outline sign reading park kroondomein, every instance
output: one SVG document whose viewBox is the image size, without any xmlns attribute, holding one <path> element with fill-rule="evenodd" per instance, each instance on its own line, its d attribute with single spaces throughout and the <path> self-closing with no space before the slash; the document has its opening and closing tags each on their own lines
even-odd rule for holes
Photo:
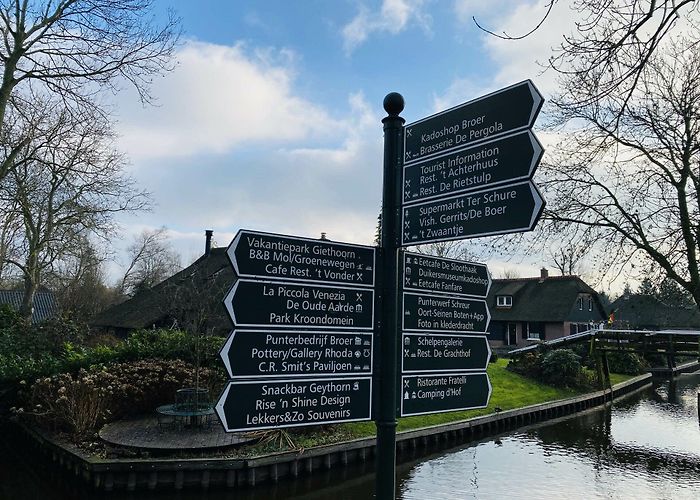
<svg viewBox="0 0 700 500">
<path fill-rule="evenodd" d="M 404 252 L 403 261 L 404 290 L 411 290 L 453 295 L 479 297 L 486 298 L 491 282 L 491 278 L 486 265 L 459 260 L 443 258 L 408 252 Z"/>
<path fill-rule="evenodd" d="M 403 191 L 403 200 L 405 204 L 478 190 L 487 187 L 531 179 L 543 155 L 543 148 L 530 130 L 521 132 L 464 149 L 457 149 L 450 153 L 404 166 Z"/>
<path fill-rule="evenodd" d="M 542 106 L 544 100 L 530 80 L 527 80 L 516 84 L 407 125 L 404 129 L 404 163 L 407 164 L 510 133 L 531 128 Z"/>
<path fill-rule="evenodd" d="M 312 282 L 347 285 L 373 286 L 375 274 L 375 249 L 371 247 L 289 236 L 245 230 L 240 230 L 227 249 L 227 254 L 237 276 L 244 278 L 281 279 L 292 281 Z"/>
<path fill-rule="evenodd" d="M 230 378 L 234 379 L 248 377 L 275 376 L 293 377 L 315 375 L 364 375 L 372 373 L 372 333 L 364 331 L 351 333 L 341 332 L 281 331 L 234 330 L 225 343 L 220 353 Z"/>
<path fill-rule="evenodd" d="M 457 335 L 435 334 L 404 333 L 402 341 L 402 373 L 465 371 L 486 371 L 491 354 L 487 337 L 483 335 Z"/>
<path fill-rule="evenodd" d="M 516 184 L 424 202 L 404 207 L 402 211 L 403 218 L 402 231 L 402 245 L 405 246 L 442 241 L 459 240 L 476 237 L 528 231 L 534 228 L 544 208 L 544 200 L 535 186 L 530 180 Z"/>
<path fill-rule="evenodd" d="M 226 431 L 231 432 L 311 425 L 369 420 L 371 416 L 371 394 L 372 390 L 370 377 L 346 377 L 342 378 L 292 379 L 237 380 L 229 381 L 218 402 L 215 409 Z"/>
</svg>

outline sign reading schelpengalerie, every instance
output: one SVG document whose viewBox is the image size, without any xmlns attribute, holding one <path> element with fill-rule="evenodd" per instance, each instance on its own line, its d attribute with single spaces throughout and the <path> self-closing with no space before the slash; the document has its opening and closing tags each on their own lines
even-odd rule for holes
<svg viewBox="0 0 700 500">
<path fill-rule="evenodd" d="M 541 159 L 544 150 L 531 131 L 527 130 L 519 133 L 487 142 L 471 148 L 456 150 L 450 153 L 409 165 L 404 168 L 403 203 L 409 203 L 467 192 L 505 183 L 531 179 Z"/>
<path fill-rule="evenodd" d="M 246 278 L 266 278 L 345 285 L 373 286 L 375 271 L 375 249 L 372 247 L 295 237 L 245 230 L 240 230 L 227 249 L 227 254 L 238 276 Z"/>
<path fill-rule="evenodd" d="M 408 163 L 508 133 L 526 129 L 531 127 L 540 110 L 544 100 L 530 80 L 526 80 L 410 124 L 404 127 L 404 163 Z"/>
<path fill-rule="evenodd" d="M 372 334 L 367 332 L 323 332 L 270 330 L 264 331 L 234 330 L 229 337 L 221 350 L 220 355 L 231 378 L 266 376 L 349 375 L 372 374 Z"/>
<path fill-rule="evenodd" d="M 443 258 L 408 252 L 404 252 L 403 263 L 404 289 L 458 295 L 481 297 L 486 297 L 491 283 L 491 278 L 486 265 L 459 260 Z"/>
<path fill-rule="evenodd" d="M 490 315 L 485 300 L 423 294 L 403 292 L 403 331 L 430 332 L 486 332 L 490 321 Z"/>
<path fill-rule="evenodd" d="M 274 379 L 270 380 L 230 381 L 222 393 L 215 409 L 226 431 L 231 432 L 275 428 L 371 420 L 371 377 L 347 377 L 345 378 L 326 378 L 318 380 L 300 379 L 294 380 Z"/>
<path fill-rule="evenodd" d="M 356 330 L 360 329 L 371 330 L 373 326 L 373 311 L 374 293 L 372 289 L 350 288 L 333 286 L 266 281 L 241 280 L 236 282 L 224 299 L 224 303 L 235 326 L 240 327 L 304 328 Z"/>
<path fill-rule="evenodd" d="M 484 236 L 528 231 L 534 228 L 545 206 L 544 200 L 532 182 L 528 181 L 520 183 L 421 203 L 403 207 L 402 246 L 407 246 L 432 242 L 455 240 Z"/>
<path fill-rule="evenodd" d="M 486 373 L 455 373 L 450 374 L 412 375 L 402 377 L 401 416 L 419 415 L 423 414 L 453 411 L 487 407 L 492 388 Z"/>
<path fill-rule="evenodd" d="M 402 373 L 461 371 L 486 371 L 491 353 L 487 337 L 483 335 L 457 335 L 404 333 L 402 345 Z"/>
</svg>

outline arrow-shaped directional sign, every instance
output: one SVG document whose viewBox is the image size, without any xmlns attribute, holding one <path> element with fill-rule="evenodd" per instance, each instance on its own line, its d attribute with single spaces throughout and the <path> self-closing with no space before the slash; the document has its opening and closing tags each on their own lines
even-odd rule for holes
<svg viewBox="0 0 700 500">
<path fill-rule="evenodd" d="M 541 95 L 530 80 L 527 80 L 407 125 L 404 129 L 404 163 L 406 164 L 489 139 L 530 128 L 538 114 L 544 101 Z"/>
<path fill-rule="evenodd" d="M 404 252 L 403 263 L 403 290 L 412 290 L 464 296 L 486 297 L 491 283 L 491 278 L 486 265 L 459 260 L 431 256 L 409 252 Z"/>
<path fill-rule="evenodd" d="M 371 377 L 346 377 L 344 378 L 324 378 L 319 380 L 301 379 L 282 379 L 238 381 L 230 381 L 223 391 L 215 408 L 226 432 L 231 432 L 334 423 L 371 420 Z"/>
<path fill-rule="evenodd" d="M 534 228 L 545 206 L 543 198 L 533 183 L 530 181 L 451 197 L 409 206 L 402 209 L 403 222 L 402 227 L 402 246 L 407 246 L 440 241 L 459 240 L 476 237 L 528 231 Z"/>
<path fill-rule="evenodd" d="M 486 335 L 457 335 L 404 333 L 402 345 L 402 373 L 465 371 L 486 371 L 491 354 L 490 348 Z"/>
<path fill-rule="evenodd" d="M 373 329 L 374 293 L 372 289 L 367 289 L 267 281 L 238 280 L 224 299 L 224 303 L 235 326 L 240 327 L 295 328 L 354 330 L 362 329 L 369 330 Z"/>
<path fill-rule="evenodd" d="M 372 373 L 372 334 L 367 332 L 357 332 L 353 333 L 270 330 L 265 331 L 235 330 L 229 336 L 220 353 L 230 378 L 265 376 L 288 377 L 315 375 L 364 375 Z"/>
<path fill-rule="evenodd" d="M 430 332 L 450 332 L 455 333 L 486 332 L 490 321 L 490 314 L 485 300 L 404 292 L 403 297 L 403 331 Z"/>
<path fill-rule="evenodd" d="M 470 148 L 456 150 L 450 153 L 408 165 L 404 169 L 403 203 L 407 204 L 419 201 L 474 191 L 484 188 L 532 178 L 533 174 L 541 159 L 544 150 L 531 131 L 527 130 L 509 136 L 486 142 Z"/>
<path fill-rule="evenodd" d="M 227 249 L 227 253 L 237 276 L 247 278 L 262 278 L 344 285 L 373 286 L 375 271 L 375 251 L 374 247 L 356 245 L 246 230 L 240 230 Z"/>
<path fill-rule="evenodd" d="M 417 415 L 487 407 L 490 398 L 492 387 L 486 373 L 455 373 L 451 374 L 410 375 L 402 377 L 401 416 Z"/>
</svg>

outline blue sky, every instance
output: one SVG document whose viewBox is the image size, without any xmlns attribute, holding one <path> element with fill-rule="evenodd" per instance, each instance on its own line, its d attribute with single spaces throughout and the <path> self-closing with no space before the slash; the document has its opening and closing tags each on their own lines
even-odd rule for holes
<svg viewBox="0 0 700 500">
<path fill-rule="evenodd" d="M 314 237 L 325 231 L 331 239 L 371 245 L 381 201 L 383 97 L 392 90 L 402 93 L 406 101 L 405 118 L 410 122 L 529 77 L 546 97 L 555 89 L 552 75 L 542 73 L 535 61 L 548 58 L 570 20 L 566 2 L 561 2 L 548 22 L 532 37 L 520 42 L 503 42 L 475 28 L 471 15 L 495 30 L 517 34 L 530 29 L 546 11 L 546 1 L 411 0 L 257 1 L 194 0 L 156 0 L 156 10 L 160 15 L 170 6 L 182 19 L 184 35 L 177 53 L 177 69 L 154 82 L 152 91 L 159 104 L 143 108 L 130 88 L 116 95 L 119 146 L 130 158 L 130 172 L 152 194 L 156 205 L 152 212 L 123 218 L 123 247 L 140 230 L 164 226 L 186 265 L 202 253 L 205 229 L 213 229 L 217 245 L 227 245 L 237 230 L 243 228 Z M 537 275 L 541 262 L 529 261 L 522 263 L 489 263 L 496 277 L 503 268 L 519 268 L 521 275 Z"/>
</svg>

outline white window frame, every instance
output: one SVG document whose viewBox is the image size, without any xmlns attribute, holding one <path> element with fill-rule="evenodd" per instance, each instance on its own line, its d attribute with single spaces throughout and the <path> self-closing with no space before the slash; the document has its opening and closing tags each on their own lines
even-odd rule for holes
<svg viewBox="0 0 700 500">
<path fill-rule="evenodd" d="M 512 307 L 512 296 L 506 295 L 499 295 L 496 297 L 497 301 L 497 307 Z"/>
</svg>

